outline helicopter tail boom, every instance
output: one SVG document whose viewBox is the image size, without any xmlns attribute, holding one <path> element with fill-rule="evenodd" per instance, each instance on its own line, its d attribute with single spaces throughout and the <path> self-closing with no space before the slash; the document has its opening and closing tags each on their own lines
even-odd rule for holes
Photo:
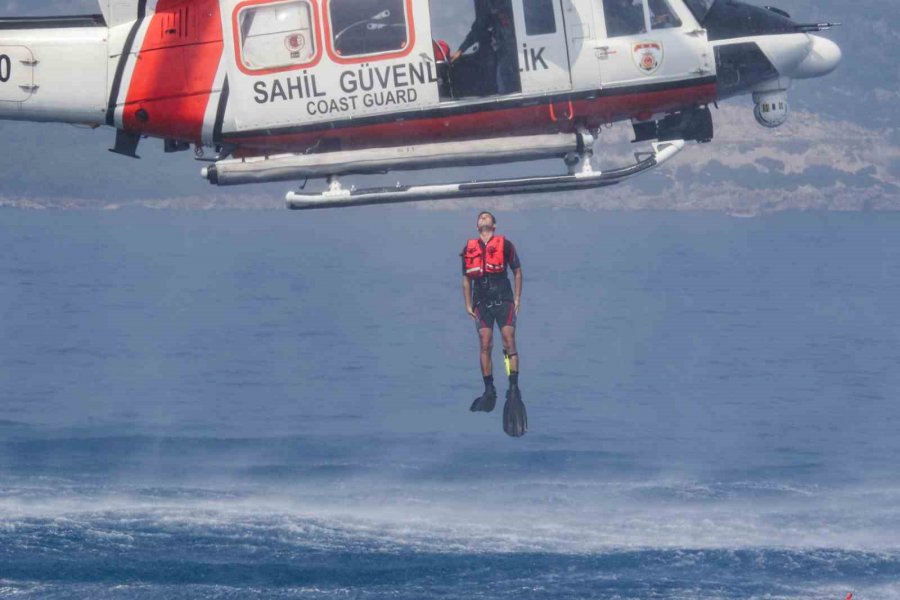
<svg viewBox="0 0 900 600">
<path fill-rule="evenodd" d="M 0 119 L 62 122 L 95 125 L 103 124 L 107 100 L 108 29 L 102 15 L 71 17 L 0 19 Z"/>
</svg>

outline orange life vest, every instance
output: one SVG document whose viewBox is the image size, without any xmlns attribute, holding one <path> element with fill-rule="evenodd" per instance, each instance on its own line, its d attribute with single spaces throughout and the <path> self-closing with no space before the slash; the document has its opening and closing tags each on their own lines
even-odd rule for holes
<svg viewBox="0 0 900 600">
<path fill-rule="evenodd" d="M 466 277 L 477 279 L 489 274 L 503 273 L 505 269 L 504 244 L 505 240 L 504 236 L 494 236 L 483 249 L 479 239 L 468 240 L 464 255 Z"/>
</svg>

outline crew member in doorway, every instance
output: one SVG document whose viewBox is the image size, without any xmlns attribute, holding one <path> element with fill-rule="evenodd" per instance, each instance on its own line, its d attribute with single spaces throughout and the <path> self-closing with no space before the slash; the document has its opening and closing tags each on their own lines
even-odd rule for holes
<svg viewBox="0 0 900 600">
<path fill-rule="evenodd" d="M 515 334 L 523 281 L 521 265 L 514 245 L 502 236 L 495 235 L 496 219 L 489 211 L 478 214 L 477 222 L 478 238 L 468 240 L 462 253 L 463 289 L 466 311 L 476 324 L 480 342 L 480 362 L 484 384 L 484 393 L 471 404 L 470 411 L 491 412 L 495 407 L 497 395 L 494 384 L 492 358 L 494 323 L 500 330 L 508 369 L 509 385 L 504 406 L 503 429 L 509 436 L 520 437 L 527 431 L 527 416 L 518 385 L 519 373 L 519 362 Z M 508 277 L 508 269 L 513 270 L 515 282 L 514 291 Z"/>
<path fill-rule="evenodd" d="M 676 28 L 681 26 L 681 21 L 672 12 L 665 0 L 648 0 L 648 6 L 650 10 L 650 20 L 652 29 Z"/>
<path fill-rule="evenodd" d="M 497 94 L 509 94 L 521 91 L 519 79 L 517 51 L 515 29 L 511 0 L 475 0 L 475 20 L 469 32 L 457 51 L 451 57 L 451 63 L 456 61 L 460 56 L 478 42 L 480 49 L 490 48 L 493 55 Z"/>
</svg>

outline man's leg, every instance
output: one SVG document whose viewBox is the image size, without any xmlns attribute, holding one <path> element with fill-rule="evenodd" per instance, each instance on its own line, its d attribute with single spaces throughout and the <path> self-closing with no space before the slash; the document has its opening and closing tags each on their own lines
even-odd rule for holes
<svg viewBox="0 0 900 600">
<path fill-rule="evenodd" d="M 521 91 L 518 79 L 518 64 L 515 49 L 509 50 L 500 49 L 499 53 L 496 72 L 498 93 L 500 95 L 512 94 Z"/>
<path fill-rule="evenodd" d="M 521 437 L 528 431 L 527 413 L 518 384 L 519 368 L 519 359 L 516 346 L 515 335 L 515 324 L 501 328 L 503 343 L 510 361 L 509 388 L 507 392 L 503 413 L 503 426 L 504 432 L 513 437 Z M 514 323 L 514 316 L 510 322 Z"/>
<path fill-rule="evenodd" d="M 501 57 L 498 61 L 496 71 L 496 77 L 497 95 L 505 95 L 510 93 L 510 86 L 508 83 L 508 78 L 506 60 Z"/>
<path fill-rule="evenodd" d="M 492 375 L 492 347 L 493 329 L 481 328 L 478 331 L 480 339 L 480 360 L 483 376 L 488 377 Z"/>
<path fill-rule="evenodd" d="M 479 334 L 480 350 L 480 362 L 484 379 L 485 391 L 492 391 L 494 387 L 492 367 L 493 329 L 496 317 L 492 308 L 485 308 L 481 306 L 476 306 L 474 310 L 476 315 L 476 328 Z"/>
<path fill-rule="evenodd" d="M 478 330 L 480 341 L 480 360 L 484 383 L 485 390 L 483 394 L 474 400 L 470 408 L 471 412 L 490 412 L 494 409 L 497 395 L 494 385 L 492 373 L 492 360 L 491 356 L 492 346 L 492 336 L 493 332 L 492 328 L 480 327 Z"/>
<path fill-rule="evenodd" d="M 517 384 L 517 378 L 519 370 L 519 357 L 517 351 L 514 326 L 505 326 L 501 328 L 501 333 L 504 349 L 509 358 L 510 366 L 510 381 L 513 382 L 513 374 L 516 375 L 515 381 Z"/>
</svg>

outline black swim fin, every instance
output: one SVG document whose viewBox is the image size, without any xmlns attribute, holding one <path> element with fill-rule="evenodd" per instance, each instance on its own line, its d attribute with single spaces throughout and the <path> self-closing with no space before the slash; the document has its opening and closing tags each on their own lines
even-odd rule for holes
<svg viewBox="0 0 900 600">
<path fill-rule="evenodd" d="M 491 385 L 482 395 L 474 400 L 470 408 L 470 411 L 475 412 L 492 412 L 495 408 L 497 396 L 496 389 Z"/>
<path fill-rule="evenodd" d="M 521 398 L 521 393 L 517 385 L 513 385 L 507 392 L 503 416 L 503 429 L 506 434 L 513 437 L 521 437 L 526 433 L 528 428 L 527 421 L 527 413 L 526 408 Z"/>
</svg>

